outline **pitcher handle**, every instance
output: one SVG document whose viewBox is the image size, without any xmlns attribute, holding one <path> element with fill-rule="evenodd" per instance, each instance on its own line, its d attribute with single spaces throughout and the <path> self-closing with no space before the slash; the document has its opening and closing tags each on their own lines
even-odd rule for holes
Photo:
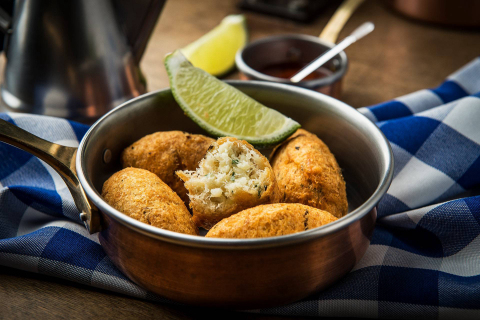
<svg viewBox="0 0 480 320">
<path fill-rule="evenodd" d="M 2 8 L 0 6 L 0 31 L 6 34 L 11 33 L 11 18 L 9 14 Z"/>
<path fill-rule="evenodd" d="M 91 234 L 101 231 L 100 214 L 94 204 L 89 201 L 81 185 L 76 172 L 75 161 L 77 152 L 77 148 L 59 145 L 40 138 L 0 118 L 0 141 L 4 142 L 27 152 L 46 162 L 49 165 L 60 175 L 66 184 L 74 200 L 76 206 L 80 213 L 80 217 L 87 229 Z"/>
</svg>

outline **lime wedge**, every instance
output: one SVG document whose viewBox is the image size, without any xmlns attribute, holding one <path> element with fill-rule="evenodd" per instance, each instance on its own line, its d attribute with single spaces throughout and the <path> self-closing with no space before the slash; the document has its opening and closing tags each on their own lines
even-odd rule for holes
<svg viewBox="0 0 480 320">
<path fill-rule="evenodd" d="M 209 32 L 194 42 L 181 49 L 182 52 L 193 65 L 213 75 L 218 76 L 225 74 L 233 68 L 235 64 L 235 56 L 238 50 L 244 47 L 247 42 L 248 36 L 244 15 L 231 15 L 224 18 L 220 24 Z"/>
<path fill-rule="evenodd" d="M 170 81 L 171 88 L 174 98 L 188 116 L 200 126 L 214 136 L 231 136 L 247 141 L 256 146 L 265 146 L 277 144 L 285 139 L 301 126 L 298 123 L 282 114 L 259 103 L 235 88 L 221 81 L 200 69 L 192 66 L 182 53 L 178 50 L 166 56 L 165 64 Z"/>
</svg>

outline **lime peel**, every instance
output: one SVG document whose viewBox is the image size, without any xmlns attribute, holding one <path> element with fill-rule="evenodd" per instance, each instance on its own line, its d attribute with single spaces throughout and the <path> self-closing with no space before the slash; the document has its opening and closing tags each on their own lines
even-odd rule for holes
<svg viewBox="0 0 480 320">
<path fill-rule="evenodd" d="M 277 144 L 285 139 L 301 126 L 295 121 L 283 115 L 277 111 L 264 106 L 235 88 L 219 80 L 200 69 L 193 66 L 179 50 L 165 57 L 165 64 L 174 98 L 187 115 L 201 127 L 214 136 L 231 136 L 247 141 L 256 146 L 267 146 Z"/>
<path fill-rule="evenodd" d="M 221 76 L 234 68 L 235 64 L 235 56 L 237 51 L 245 46 L 248 40 L 248 34 L 246 26 L 246 21 L 244 15 L 231 15 L 224 18 L 219 25 L 197 40 L 191 43 L 181 50 L 182 52 L 193 65 L 200 68 L 209 73 L 216 76 Z"/>
</svg>

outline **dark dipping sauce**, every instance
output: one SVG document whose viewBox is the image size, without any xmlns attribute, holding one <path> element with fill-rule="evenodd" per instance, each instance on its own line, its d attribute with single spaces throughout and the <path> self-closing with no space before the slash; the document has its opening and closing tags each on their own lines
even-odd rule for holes
<svg viewBox="0 0 480 320">
<path fill-rule="evenodd" d="M 278 78 L 289 79 L 297 73 L 306 66 L 306 64 L 295 62 L 284 62 L 286 63 L 272 64 L 260 69 L 258 71 L 266 75 L 272 76 Z M 320 67 L 302 80 L 303 81 L 313 80 L 323 78 L 328 76 L 332 74 L 332 71 L 324 67 Z"/>
</svg>

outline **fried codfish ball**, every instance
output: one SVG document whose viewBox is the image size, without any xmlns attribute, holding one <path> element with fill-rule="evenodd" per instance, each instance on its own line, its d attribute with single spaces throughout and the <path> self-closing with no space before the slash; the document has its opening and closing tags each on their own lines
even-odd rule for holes
<svg viewBox="0 0 480 320">
<path fill-rule="evenodd" d="M 287 203 L 299 203 L 327 211 L 339 218 L 347 214 L 348 210 L 348 206 L 346 194 L 346 186 L 339 166 L 329 148 L 315 135 L 299 128 L 295 134 L 274 150 L 271 156 L 271 163 L 280 191 L 280 201 Z"/>
<path fill-rule="evenodd" d="M 209 229 L 219 221 L 242 210 L 262 204 L 278 202 L 278 189 L 272 169 L 267 159 L 251 145 L 245 141 L 229 137 L 219 139 L 211 146 L 195 171 L 177 171 L 177 175 L 184 181 L 189 193 L 190 203 L 193 213 L 193 220 L 199 226 Z"/>
<path fill-rule="evenodd" d="M 123 213 L 133 218 L 142 222 L 159 228 L 182 233 L 194 235 L 198 235 L 198 230 L 194 223 L 188 210 L 180 197 L 156 175 L 147 170 L 135 168 L 126 168 L 114 174 L 104 183 L 102 191 L 102 196 L 105 201 L 114 208 Z"/>
<path fill-rule="evenodd" d="M 187 206 L 189 201 L 186 190 L 182 181 L 175 175 L 175 171 L 180 170 L 195 170 L 199 162 L 205 154 L 208 148 L 215 140 L 202 135 L 191 134 L 178 131 L 167 131 L 165 132 L 159 132 L 145 136 L 128 147 L 124 150 L 121 157 L 123 167 L 134 167 L 148 170 L 154 173 L 174 191 L 177 193 Z"/>
<path fill-rule="evenodd" d="M 248 209 L 224 219 L 218 223 L 207 233 L 206 237 L 217 238 L 259 238 L 285 235 L 313 229 L 337 220 L 333 215 L 326 211 L 300 204 L 295 204 L 279 203 L 263 205 Z"/>
</svg>

